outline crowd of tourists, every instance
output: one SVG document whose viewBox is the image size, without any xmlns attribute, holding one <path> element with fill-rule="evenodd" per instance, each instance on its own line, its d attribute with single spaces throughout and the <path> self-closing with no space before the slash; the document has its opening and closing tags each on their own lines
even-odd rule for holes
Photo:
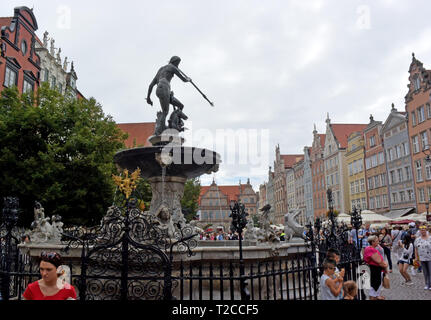
<svg viewBox="0 0 431 320">
<path fill-rule="evenodd" d="M 236 232 L 228 231 L 230 232 L 225 232 L 222 230 L 217 231 L 219 232 L 202 232 L 200 235 L 200 240 L 207 241 L 218 241 L 235 240 L 239 240 L 239 234 Z"/>
<path fill-rule="evenodd" d="M 385 300 L 383 293 L 383 288 L 390 288 L 389 274 L 393 272 L 393 268 L 397 267 L 402 278 L 402 286 L 409 286 L 413 284 L 411 276 L 422 272 L 424 280 L 424 290 L 431 290 L 431 224 L 420 222 L 412 222 L 407 225 L 397 225 L 390 227 L 372 228 L 370 223 L 366 223 L 360 230 L 352 229 L 348 234 L 348 240 L 350 244 L 361 247 L 361 257 L 368 267 L 370 281 L 369 296 L 370 300 Z M 340 254 L 336 249 L 329 249 L 323 265 L 323 273 L 320 280 L 321 300 L 357 299 L 358 289 L 357 283 L 350 281 L 345 282 L 344 269 L 338 270 Z"/>
</svg>

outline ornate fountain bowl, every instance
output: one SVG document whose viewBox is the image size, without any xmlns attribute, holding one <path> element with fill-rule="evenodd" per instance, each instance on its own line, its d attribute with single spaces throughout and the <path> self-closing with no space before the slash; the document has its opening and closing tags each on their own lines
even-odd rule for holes
<svg viewBox="0 0 431 320">
<path fill-rule="evenodd" d="M 126 169 L 132 172 L 139 168 L 143 178 L 154 178 L 162 176 L 162 169 L 166 169 L 164 173 L 166 177 L 180 177 L 190 179 L 198 177 L 204 174 L 210 174 L 218 171 L 221 159 L 219 154 L 211 150 L 184 146 L 174 146 L 170 147 L 162 146 L 155 146 L 151 147 L 146 147 L 124 150 L 117 153 L 114 157 L 115 163 L 122 169 Z"/>
</svg>

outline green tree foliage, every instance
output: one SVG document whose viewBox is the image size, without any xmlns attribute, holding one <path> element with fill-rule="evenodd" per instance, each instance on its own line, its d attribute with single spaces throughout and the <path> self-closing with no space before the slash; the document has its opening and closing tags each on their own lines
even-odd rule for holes
<svg viewBox="0 0 431 320">
<path fill-rule="evenodd" d="M 201 187 L 200 182 L 198 178 L 192 179 L 187 181 L 185 185 L 184 194 L 183 198 L 181 201 L 182 211 L 184 215 L 186 220 L 189 222 L 195 218 L 197 213 L 199 204 L 198 203 Z"/>
<path fill-rule="evenodd" d="M 127 136 L 118 129 L 112 117 L 103 113 L 101 105 L 94 98 L 77 100 L 72 97 L 63 96 L 56 91 L 49 89 L 44 83 L 34 98 L 27 95 L 20 96 L 16 89 L 5 89 L 0 98 L 0 196 L 19 196 L 22 211 L 21 224 L 28 226 L 33 219 L 33 205 L 35 200 L 41 201 L 47 215 L 60 214 L 65 223 L 97 224 L 112 202 L 115 189 L 111 176 L 116 172 L 113 156 L 122 147 Z"/>
</svg>

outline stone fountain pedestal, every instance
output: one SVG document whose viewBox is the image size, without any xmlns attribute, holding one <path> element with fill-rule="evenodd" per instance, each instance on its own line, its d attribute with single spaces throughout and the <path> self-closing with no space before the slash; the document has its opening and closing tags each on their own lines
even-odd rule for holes
<svg viewBox="0 0 431 320">
<path fill-rule="evenodd" d="M 162 226 L 168 229 L 170 235 L 172 237 L 179 225 L 182 229 L 186 224 L 181 208 L 181 200 L 184 194 L 184 189 L 186 181 L 200 176 L 204 174 L 210 174 L 218 171 L 221 162 L 220 155 L 213 151 L 194 147 L 183 146 L 184 139 L 177 134 L 170 132 L 169 135 L 165 134 L 161 136 L 153 136 L 148 139 L 154 146 L 123 150 L 115 155 L 114 160 L 118 168 L 132 172 L 138 169 L 141 171 L 141 177 L 148 180 L 152 189 L 152 200 L 149 212 L 161 222 Z"/>
</svg>

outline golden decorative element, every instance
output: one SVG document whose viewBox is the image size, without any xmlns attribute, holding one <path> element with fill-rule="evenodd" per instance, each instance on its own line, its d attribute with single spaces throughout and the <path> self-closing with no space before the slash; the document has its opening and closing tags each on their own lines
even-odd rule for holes
<svg viewBox="0 0 431 320">
<path fill-rule="evenodd" d="M 122 176 L 117 176 L 113 175 L 113 179 L 115 184 L 117 185 L 120 190 L 126 197 L 128 200 L 130 196 L 137 186 L 137 182 L 140 178 L 141 169 L 140 171 L 139 167 L 137 170 L 132 173 L 130 177 L 129 176 L 129 172 L 126 168 L 123 173 L 124 178 L 120 177 Z"/>
</svg>

